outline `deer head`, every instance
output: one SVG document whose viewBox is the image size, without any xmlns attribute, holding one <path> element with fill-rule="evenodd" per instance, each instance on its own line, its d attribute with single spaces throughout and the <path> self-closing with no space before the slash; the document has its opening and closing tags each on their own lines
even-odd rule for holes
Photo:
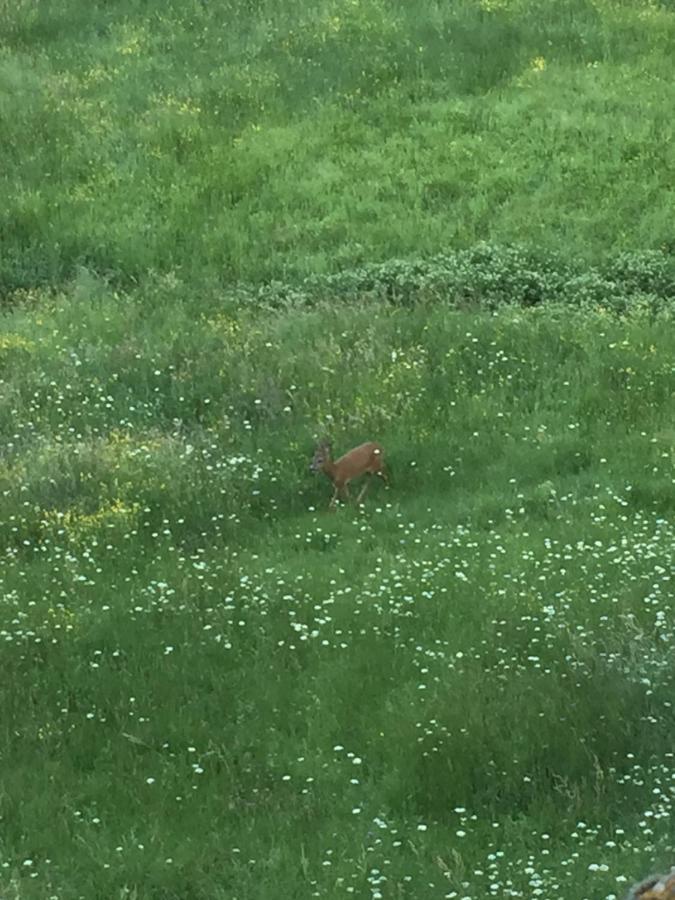
<svg viewBox="0 0 675 900">
<path fill-rule="evenodd" d="M 331 444 L 327 439 L 323 439 L 317 446 L 310 466 L 310 470 L 315 473 L 322 469 L 325 463 L 331 459 Z"/>
</svg>

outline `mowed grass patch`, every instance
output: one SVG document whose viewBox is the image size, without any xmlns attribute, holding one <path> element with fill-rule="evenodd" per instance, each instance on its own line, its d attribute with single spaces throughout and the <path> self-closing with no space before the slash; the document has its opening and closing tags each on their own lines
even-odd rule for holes
<svg viewBox="0 0 675 900">
<path fill-rule="evenodd" d="M 643 871 L 666 866 L 672 851 L 673 619 L 673 332 L 668 318 L 546 308 L 468 314 L 431 306 L 395 307 L 380 302 L 267 312 L 235 309 L 207 295 L 198 316 L 170 280 L 154 296 L 115 296 L 103 285 L 85 286 L 4 317 L 0 347 L 0 530 L 3 558 L 0 574 L 2 817 L 0 885 L 9 897 L 137 896 L 141 897 L 472 896 L 610 896 Z M 330 484 L 308 473 L 314 440 L 329 432 L 337 452 L 373 437 L 383 442 L 392 470 L 392 487 L 373 486 L 364 507 L 327 512 Z"/>
</svg>

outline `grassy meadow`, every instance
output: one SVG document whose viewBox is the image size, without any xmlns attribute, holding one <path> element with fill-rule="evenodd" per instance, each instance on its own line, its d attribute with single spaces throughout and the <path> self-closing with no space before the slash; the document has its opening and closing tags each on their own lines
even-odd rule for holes
<svg viewBox="0 0 675 900">
<path fill-rule="evenodd" d="M 384 3 L 377 0 L 196 2 L 0 1 L 0 874 L 1 900 L 303 900 L 307 898 L 617 900 L 645 873 L 675 865 L 675 359 L 673 237 L 672 53 L 675 17 L 669 3 L 576 0 Z M 308 471 L 314 443 L 328 433 L 338 453 L 371 438 L 384 445 L 392 485 L 373 485 L 363 505 L 327 510 L 332 486 Z"/>
<path fill-rule="evenodd" d="M 64 282 L 82 265 L 130 285 L 154 271 L 176 271 L 189 281 L 289 278 L 400 256 L 474 245 L 477 241 L 526 242 L 594 260 L 611 250 L 673 248 L 672 48 L 675 44 L 675 16 L 666 0 L 459 0 L 453 3 L 364 0 L 283 1 L 121 0 L 6 0 L 0 7 L 0 151 L 1 291 Z"/>
</svg>

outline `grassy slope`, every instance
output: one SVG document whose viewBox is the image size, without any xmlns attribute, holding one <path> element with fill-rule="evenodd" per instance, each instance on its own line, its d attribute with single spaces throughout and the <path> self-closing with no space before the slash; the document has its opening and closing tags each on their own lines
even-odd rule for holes
<svg viewBox="0 0 675 900">
<path fill-rule="evenodd" d="M 598 259 L 609 249 L 670 247 L 673 171 L 670 50 L 675 39 L 674 16 L 663 3 L 539 2 L 382 3 L 376 0 L 308 4 L 299 2 L 202 4 L 196 0 L 151 5 L 135 2 L 61 3 L 20 3 L 3 9 L 5 48 L 0 58 L 0 107 L 3 155 L 0 282 L 4 289 L 64 280 L 79 264 L 129 280 L 152 270 L 180 270 L 193 281 L 211 277 L 258 279 L 334 270 L 345 264 L 473 244 L 477 239 L 524 241 Z"/>
<path fill-rule="evenodd" d="M 467 885 L 459 896 L 529 896 L 533 878 L 549 898 L 604 896 L 672 852 L 673 623 L 670 599 L 673 535 L 673 329 L 640 317 L 623 323 L 604 314 L 506 310 L 494 316 L 381 306 L 248 315 L 205 302 L 200 315 L 176 300 L 169 315 L 144 297 L 124 303 L 102 292 L 15 314 L 2 346 L 2 432 L 8 437 L 2 467 L 2 714 L 4 896 L 110 896 L 232 898 L 369 895 L 383 873 L 382 896 L 439 897 Z M 391 492 L 374 491 L 364 512 L 325 513 L 329 486 L 307 476 L 312 437 L 331 420 L 339 448 L 375 432 L 388 448 L 395 481 Z"/>
<path fill-rule="evenodd" d="M 214 282 L 333 271 L 347 264 L 471 243 L 479 237 L 530 242 L 598 260 L 609 248 L 657 248 L 669 242 L 671 14 L 664 4 L 552 3 L 415 4 L 340 3 L 161 4 L 121 2 L 1 5 L 0 138 L 3 153 L 2 288 L 28 287 L 27 302 L 4 316 L 0 333 L 0 761 L 0 895 L 5 899 L 343 897 L 608 897 L 622 893 L 624 880 L 673 861 L 673 528 L 673 335 L 671 319 L 554 308 L 473 315 L 430 305 L 403 309 L 376 302 L 273 312 L 241 310 Z M 313 438 L 327 429 L 340 449 L 375 434 L 388 449 L 394 476 L 392 491 L 374 491 L 365 510 L 325 515 L 329 486 L 306 472 Z M 108 277 L 141 287 L 120 295 Z"/>
</svg>

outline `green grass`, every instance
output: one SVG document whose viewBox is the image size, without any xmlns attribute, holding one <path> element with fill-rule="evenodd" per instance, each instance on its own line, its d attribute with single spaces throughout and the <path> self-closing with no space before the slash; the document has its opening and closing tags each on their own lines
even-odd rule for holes
<svg viewBox="0 0 675 900">
<path fill-rule="evenodd" d="M 3 454 L 0 484 L 2 691 L 1 893 L 7 897 L 288 898 L 356 896 L 410 897 L 499 896 L 560 898 L 620 895 L 623 880 L 671 862 L 673 849 L 673 630 L 671 597 L 675 494 L 672 408 L 675 348 L 671 321 L 551 308 L 476 314 L 383 304 L 248 314 L 206 300 L 197 316 L 190 304 L 149 304 L 147 296 L 116 298 L 102 288 L 95 300 L 73 294 L 9 316 L 0 346 Z M 384 443 L 393 471 L 393 487 L 374 486 L 364 508 L 326 512 L 331 487 L 307 471 L 315 436 L 328 429 L 338 450 L 374 436 Z"/>
<path fill-rule="evenodd" d="M 523 0 L 268 2 L 0 0 L 0 769 L 0 897 L 4 900 L 248 900 L 334 898 L 617 900 L 632 880 L 675 863 L 675 626 L 672 602 L 675 490 L 672 60 L 675 20 L 669 2 Z M 328 433 L 338 453 L 371 438 L 383 443 L 393 483 L 373 486 L 364 506 L 327 511 L 332 486 L 308 471 L 315 441 Z"/>
<path fill-rule="evenodd" d="M 61 2 L 4 4 L 0 9 L 0 99 L 2 174 L 0 288 L 4 291 L 67 281 L 80 265 L 130 284 L 152 271 L 175 272 L 192 281 L 297 277 L 388 258 L 474 245 L 477 240 L 520 242 L 598 261 L 610 250 L 672 248 L 673 169 L 671 80 L 675 19 L 667 3 L 575 0 L 464 0 L 447 4 L 338 0 L 309 5 L 292 0 L 278 3 L 107 3 Z"/>
</svg>

